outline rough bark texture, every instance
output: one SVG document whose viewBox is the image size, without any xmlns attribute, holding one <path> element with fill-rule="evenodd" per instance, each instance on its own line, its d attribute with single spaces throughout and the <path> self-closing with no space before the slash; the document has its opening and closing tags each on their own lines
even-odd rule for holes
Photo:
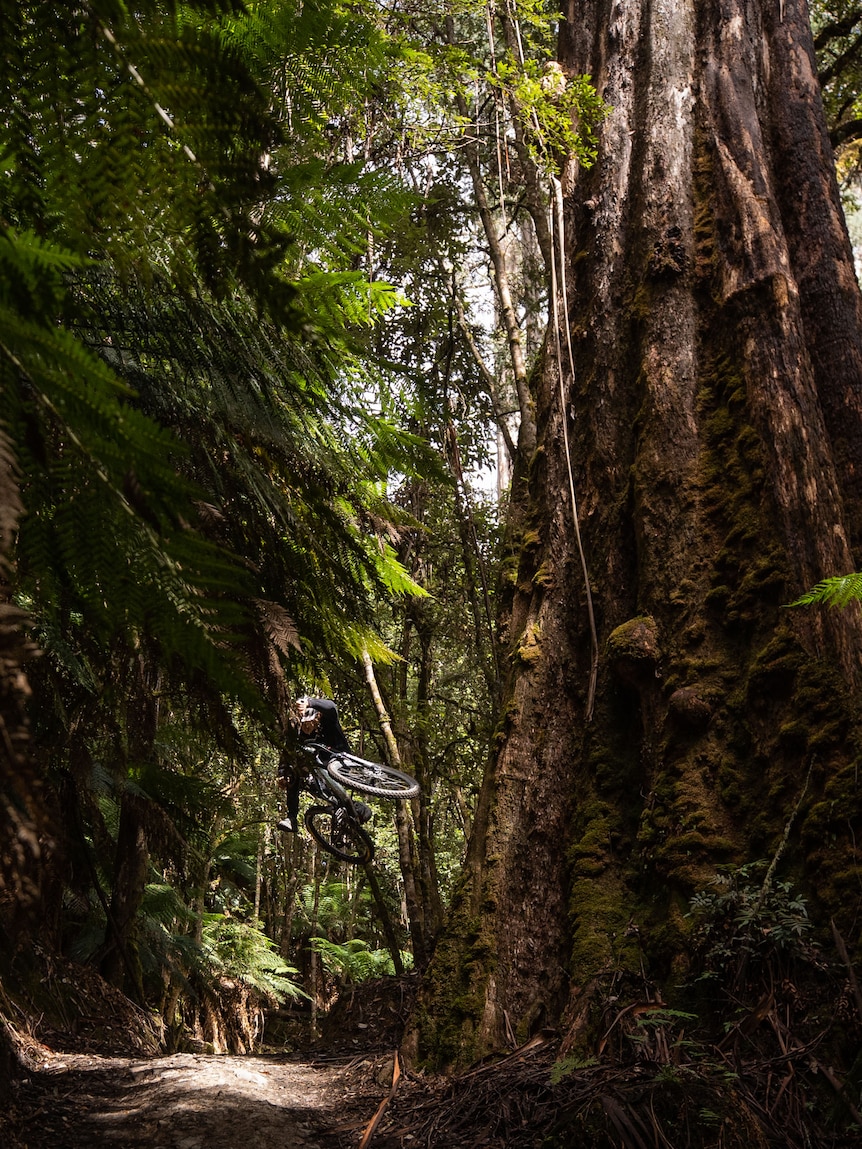
<svg viewBox="0 0 862 1149">
<path fill-rule="evenodd" d="M 25 666 L 38 654 L 36 648 L 26 633 L 27 615 L 10 600 L 14 571 L 11 555 L 19 518 L 23 511 L 18 489 L 17 470 L 10 442 L 4 429 L 0 426 L 0 913 L 8 929 L 17 925 L 20 911 L 31 908 L 38 896 L 38 866 L 41 854 L 40 835 L 44 833 L 45 819 L 39 786 L 25 755 L 28 733 L 26 708 L 30 693 Z"/>
<path fill-rule="evenodd" d="M 149 852 L 144 809 L 139 800 L 127 790 L 121 800 L 109 922 L 106 934 L 106 952 L 101 963 L 101 976 L 134 999 L 143 1002 L 142 975 L 137 947 L 138 915 L 142 902 L 149 869 Z"/>
<path fill-rule="evenodd" d="M 39 901 L 39 868 L 46 824 L 40 788 L 25 754 L 28 736 L 26 707 L 30 692 L 25 666 L 38 652 L 26 633 L 27 615 L 11 601 L 11 584 L 15 573 L 11 556 L 15 533 L 23 509 L 19 495 L 17 468 L 11 445 L 4 428 L 0 425 L 0 939 L 6 960 L 0 962 L 0 1104 L 5 1108 L 10 1101 L 12 1079 L 23 1071 L 17 1043 L 5 1017 L 12 1011 L 1 982 L 15 946 L 32 920 Z"/>
<path fill-rule="evenodd" d="M 504 626 L 512 675 L 496 761 L 485 781 L 462 890 L 438 949 L 417 1025 L 415 1053 L 441 1063 L 463 1062 L 548 1024 L 572 1026 L 583 1016 L 584 989 L 611 970 L 637 971 L 666 986 L 683 972 L 688 898 L 714 875 L 716 865 L 771 857 L 811 773 L 785 862 L 818 900 L 822 919 L 850 923 L 860 899 L 856 841 L 862 841 L 853 694 L 859 683 L 862 632 L 858 611 L 792 613 L 781 606 L 823 576 L 850 571 L 860 562 L 862 411 L 862 312 L 819 99 L 807 11 L 799 0 L 569 0 L 559 53 L 564 68 L 590 74 L 612 111 L 604 127 L 598 165 L 574 181 L 568 198 L 569 320 L 576 360 L 575 378 L 564 377 L 575 476 L 602 651 L 595 718 L 583 721 L 590 651 L 583 587 L 569 506 L 555 356 L 549 354 L 534 374 L 539 448 L 515 479 L 511 518 L 511 580 Z"/>
</svg>

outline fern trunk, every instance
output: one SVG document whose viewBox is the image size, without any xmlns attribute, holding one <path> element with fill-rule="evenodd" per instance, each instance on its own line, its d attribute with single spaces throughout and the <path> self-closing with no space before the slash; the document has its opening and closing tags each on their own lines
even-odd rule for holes
<svg viewBox="0 0 862 1149">
<path fill-rule="evenodd" d="M 142 975 L 137 945 L 137 915 L 142 903 L 149 866 L 149 848 L 142 810 L 139 801 L 127 791 L 121 801 L 110 915 L 106 936 L 106 952 L 101 962 L 101 973 L 105 978 L 139 1002 L 144 1002 Z"/>
<path fill-rule="evenodd" d="M 809 889 L 819 922 L 848 927 L 858 899 L 858 842 L 862 841 L 855 702 L 862 646 L 859 612 L 790 612 L 782 606 L 820 578 L 858 565 L 862 520 L 862 310 L 822 112 L 807 10 L 801 0 L 760 4 L 733 0 L 586 0 L 566 5 L 559 56 L 566 72 L 589 73 L 612 110 L 602 130 L 598 162 L 589 173 L 564 172 L 568 299 L 561 309 L 561 356 L 551 338 L 533 378 L 539 447 L 518 462 L 508 527 L 510 554 L 502 627 L 509 679 L 496 758 L 483 783 L 464 881 L 432 965 L 416 1024 L 414 1053 L 437 1064 L 460 1064 L 549 1026 L 577 1029 L 587 1014 L 589 991 L 611 976 L 643 978 L 669 992 L 687 968 L 688 901 L 723 865 L 773 857 L 796 805 L 800 805 L 780 865 Z M 562 419 L 566 419 L 601 655 L 594 717 L 586 720 L 591 651 L 584 582 L 571 509 Z M 571 334 L 575 374 L 568 367 L 564 324 Z"/>
</svg>

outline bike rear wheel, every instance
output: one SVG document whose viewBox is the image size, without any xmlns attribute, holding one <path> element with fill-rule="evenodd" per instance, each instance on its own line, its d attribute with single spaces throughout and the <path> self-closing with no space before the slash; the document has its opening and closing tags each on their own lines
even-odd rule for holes
<svg viewBox="0 0 862 1149">
<path fill-rule="evenodd" d="M 334 778 L 343 785 L 370 795 L 394 799 L 405 799 L 414 797 L 419 794 L 420 788 L 415 779 L 403 772 L 393 768 L 345 754 L 333 756 L 327 763 L 327 769 Z"/>
<path fill-rule="evenodd" d="M 331 807 L 314 805 L 306 810 L 304 818 L 306 827 L 311 835 L 323 849 L 342 861 L 358 865 L 370 862 L 374 854 L 374 844 L 370 837 L 346 810 L 334 811 Z M 338 811 L 344 816 L 338 820 L 335 816 Z"/>
</svg>

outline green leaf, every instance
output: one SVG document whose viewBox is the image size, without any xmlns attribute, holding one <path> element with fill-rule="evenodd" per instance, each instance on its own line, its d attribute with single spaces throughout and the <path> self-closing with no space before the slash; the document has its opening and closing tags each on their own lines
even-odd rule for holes
<svg viewBox="0 0 862 1149">
<path fill-rule="evenodd" d="M 862 600 L 862 571 L 841 576 L 834 576 L 823 580 L 797 599 L 786 606 L 793 607 L 821 604 L 836 607 L 844 607 L 852 602 Z"/>
</svg>

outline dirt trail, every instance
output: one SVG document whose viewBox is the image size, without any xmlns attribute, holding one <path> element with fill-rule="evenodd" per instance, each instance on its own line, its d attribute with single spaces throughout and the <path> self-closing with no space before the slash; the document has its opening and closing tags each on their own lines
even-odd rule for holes
<svg viewBox="0 0 862 1149">
<path fill-rule="evenodd" d="M 96 1149 L 103 1146 L 132 1149 L 340 1149 L 358 1144 L 363 1128 L 388 1090 L 385 1081 L 392 1071 L 392 1057 L 374 1056 L 336 1065 L 294 1061 L 282 1056 L 241 1057 L 182 1054 L 151 1059 L 104 1057 L 82 1054 L 51 1054 L 40 1070 L 16 1085 L 12 1108 L 14 1149 Z"/>
</svg>

